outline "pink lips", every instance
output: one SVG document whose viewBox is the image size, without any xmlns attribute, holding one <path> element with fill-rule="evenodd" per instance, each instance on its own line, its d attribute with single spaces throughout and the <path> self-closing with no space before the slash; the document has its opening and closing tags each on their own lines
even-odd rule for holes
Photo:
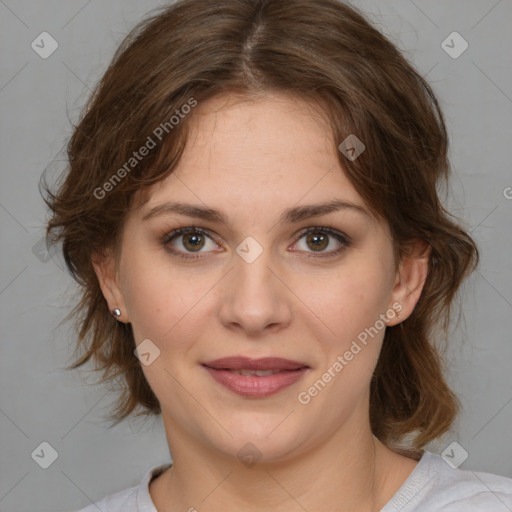
<svg viewBox="0 0 512 512">
<path fill-rule="evenodd" d="M 274 357 L 255 359 L 239 356 L 219 359 L 203 363 L 203 367 L 207 370 L 214 380 L 236 393 L 247 398 L 262 398 L 274 394 L 298 381 L 309 368 L 305 363 Z M 271 375 L 260 376 L 256 375 L 242 375 L 232 371 L 272 371 Z"/>
</svg>

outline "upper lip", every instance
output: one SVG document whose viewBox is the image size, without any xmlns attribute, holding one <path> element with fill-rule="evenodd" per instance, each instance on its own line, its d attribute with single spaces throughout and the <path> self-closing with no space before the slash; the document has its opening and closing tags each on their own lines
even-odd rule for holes
<svg viewBox="0 0 512 512">
<path fill-rule="evenodd" d="M 205 366 L 215 369 L 240 370 L 244 369 L 255 370 L 269 370 L 273 369 L 282 370 L 294 370 L 309 366 L 304 363 L 277 357 L 267 357 L 255 359 L 242 356 L 236 356 L 232 357 L 226 357 L 202 363 Z"/>
</svg>

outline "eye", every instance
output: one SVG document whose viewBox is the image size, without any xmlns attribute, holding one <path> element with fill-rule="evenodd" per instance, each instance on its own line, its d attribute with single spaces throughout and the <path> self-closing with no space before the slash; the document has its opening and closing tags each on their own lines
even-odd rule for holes
<svg viewBox="0 0 512 512">
<path fill-rule="evenodd" d="M 193 259 L 202 258 L 201 254 L 212 251 L 223 252 L 218 250 L 219 245 L 214 240 L 209 231 L 198 227 L 187 227 L 174 230 L 163 236 L 162 243 L 165 248 L 173 254 L 184 259 Z M 339 231 L 326 227 L 311 227 L 302 231 L 299 235 L 299 241 L 294 244 L 292 251 L 297 251 L 309 253 L 306 257 L 333 257 L 339 254 L 351 245 L 349 237 Z M 306 249 L 296 247 L 303 238 L 306 245 Z M 333 245 L 339 247 L 329 250 L 324 250 Z"/>
<path fill-rule="evenodd" d="M 350 246 L 350 239 L 344 234 L 333 229 L 325 227 L 312 227 L 301 232 L 299 240 L 305 239 L 304 240 L 306 247 L 305 252 L 311 252 L 319 254 L 308 255 L 307 257 L 332 257 L 337 255 Z M 334 245 L 339 247 L 326 251 L 325 249 Z M 294 247 L 300 244 L 296 243 Z"/>
<path fill-rule="evenodd" d="M 202 249 L 206 247 L 207 250 L 202 252 L 208 252 L 208 241 L 211 242 L 209 250 L 215 250 L 218 246 L 209 235 L 207 231 L 201 228 L 195 227 L 179 228 L 167 234 L 162 241 L 163 244 L 169 251 L 178 256 L 187 259 L 194 259 L 200 257 L 191 255 L 193 253 L 200 253 Z"/>
</svg>

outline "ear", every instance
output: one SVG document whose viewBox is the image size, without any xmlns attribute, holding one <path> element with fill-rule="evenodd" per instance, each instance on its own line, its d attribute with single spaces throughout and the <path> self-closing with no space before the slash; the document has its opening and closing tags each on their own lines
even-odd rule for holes
<svg viewBox="0 0 512 512">
<path fill-rule="evenodd" d="M 407 247 L 407 253 L 403 257 L 396 274 L 394 286 L 392 293 L 390 305 L 398 314 L 387 322 L 388 326 L 392 326 L 402 322 L 411 315 L 419 299 L 425 283 L 428 274 L 429 260 L 431 250 L 431 246 L 424 241 L 418 241 Z"/>
<path fill-rule="evenodd" d="M 115 255 L 113 250 L 106 250 L 102 253 L 93 253 L 91 260 L 103 295 L 108 305 L 109 313 L 117 307 L 121 312 L 121 316 L 116 319 L 125 323 L 129 323 L 129 317 L 119 282 L 118 273 L 118 266 Z"/>
</svg>

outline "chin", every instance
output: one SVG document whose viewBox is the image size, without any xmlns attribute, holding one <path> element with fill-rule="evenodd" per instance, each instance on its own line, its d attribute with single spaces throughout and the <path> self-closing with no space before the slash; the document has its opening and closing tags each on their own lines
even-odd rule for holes
<svg viewBox="0 0 512 512">
<path fill-rule="evenodd" d="M 304 445 L 308 437 L 306 432 L 298 431 L 304 429 L 304 425 L 298 425 L 296 419 L 289 418 L 282 421 L 287 415 L 267 415 L 262 419 L 262 414 L 256 415 L 252 413 L 243 418 L 224 423 L 227 429 L 233 437 L 224 436 L 224 443 L 219 447 L 217 438 L 209 440 L 218 446 L 215 447 L 229 457 L 234 456 L 243 462 L 245 458 L 256 460 L 260 463 L 273 463 L 282 462 L 292 457 L 294 453 L 298 453 L 300 447 Z"/>
</svg>

